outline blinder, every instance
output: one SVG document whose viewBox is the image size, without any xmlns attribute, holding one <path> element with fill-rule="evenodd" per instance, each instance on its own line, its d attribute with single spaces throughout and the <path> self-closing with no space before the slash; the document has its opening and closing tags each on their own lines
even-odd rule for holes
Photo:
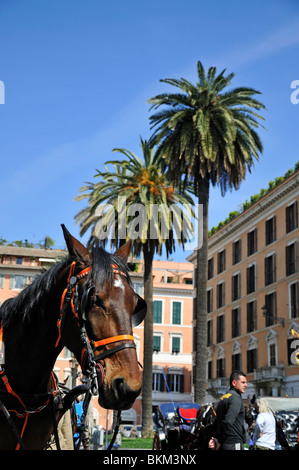
<svg viewBox="0 0 299 470">
<path fill-rule="evenodd" d="M 132 316 L 132 326 L 133 328 L 138 326 L 144 319 L 146 315 L 147 309 L 147 305 L 144 299 L 142 299 L 138 294 L 138 301 L 135 309 Z"/>
<path fill-rule="evenodd" d="M 133 313 L 132 318 L 132 326 L 133 328 L 138 326 L 144 319 L 146 315 L 147 309 L 147 305 L 144 299 L 142 299 L 137 293 L 138 299 L 137 304 Z M 81 300 L 81 308 L 80 306 L 82 320 L 87 322 L 87 317 L 88 305 L 90 297 L 90 296 L 95 287 L 94 285 L 91 285 L 84 293 Z"/>
<path fill-rule="evenodd" d="M 95 286 L 93 285 L 91 285 L 84 293 L 81 300 L 80 310 L 81 312 L 81 316 L 83 320 L 83 321 L 87 321 L 87 318 L 86 313 L 89 300 L 92 290 L 94 290 Z"/>
</svg>

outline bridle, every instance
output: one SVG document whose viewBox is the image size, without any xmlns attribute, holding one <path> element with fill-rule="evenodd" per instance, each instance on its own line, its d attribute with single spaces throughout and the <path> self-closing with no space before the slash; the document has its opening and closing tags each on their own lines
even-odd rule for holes
<svg viewBox="0 0 299 470">
<path fill-rule="evenodd" d="M 128 334 L 118 335 L 94 341 L 88 337 L 86 326 L 88 322 L 87 311 L 88 301 L 95 288 L 93 284 L 84 292 L 80 302 L 78 288 L 78 282 L 90 273 L 91 267 L 86 268 L 76 275 L 74 274 L 76 262 L 72 262 L 68 276 L 67 282 L 67 286 L 62 295 L 60 313 L 57 324 L 59 333 L 55 346 L 57 347 L 63 335 L 63 331 L 66 315 L 70 307 L 72 313 L 75 318 L 80 329 L 80 335 L 83 345 L 81 356 L 81 364 L 82 372 L 90 377 L 91 381 L 91 390 L 93 394 L 97 394 L 103 383 L 104 379 L 104 368 L 99 362 L 126 348 L 136 348 L 133 335 Z M 138 326 L 143 320 L 146 314 L 146 302 L 138 295 L 138 301 L 132 316 L 132 327 Z M 127 275 L 116 265 L 112 263 L 111 268 L 113 273 L 121 275 L 127 279 Z M 124 342 L 123 343 L 101 352 L 97 354 L 97 350 L 120 341 Z M 100 382 L 97 372 L 98 371 L 101 378 Z"/>
<path fill-rule="evenodd" d="M 87 267 L 76 275 L 74 274 L 76 265 L 76 262 L 72 262 L 67 280 L 67 286 L 63 292 L 61 299 L 60 312 L 57 323 L 58 331 L 58 337 L 55 346 L 56 348 L 63 339 L 63 332 L 66 316 L 70 306 L 72 314 L 75 318 L 80 329 L 80 337 L 83 344 L 81 355 L 81 364 L 82 372 L 89 377 L 90 387 L 90 391 L 93 395 L 97 394 L 104 381 L 104 367 L 98 362 L 126 348 L 136 348 L 133 336 L 128 334 L 115 336 L 95 341 L 89 339 L 86 330 L 86 325 L 88 321 L 86 312 L 88 300 L 91 290 L 94 289 L 94 285 L 90 286 L 79 301 L 78 282 L 88 275 L 92 267 Z M 44 400 L 41 406 L 29 411 L 23 401 L 23 396 L 17 394 L 11 387 L 5 374 L 5 370 L 0 363 L 0 383 L 2 383 L 7 394 L 17 400 L 19 404 L 23 408 L 23 412 L 19 413 L 15 410 L 8 410 L 6 406 L 0 400 L 0 410 L 2 410 L 18 442 L 16 449 L 26 449 L 22 440 L 28 421 L 29 415 L 42 411 L 51 403 L 53 412 L 53 425 L 57 432 L 57 424 L 54 411 L 56 403 L 62 406 L 61 401 L 59 388 L 55 377 L 53 373 L 51 374 L 52 392 L 37 395 L 33 395 L 35 399 Z M 132 317 L 132 327 L 139 325 L 146 315 L 146 303 L 142 298 L 138 296 L 138 301 Z M 21 433 L 19 433 L 10 415 L 10 411 L 13 411 L 17 416 L 25 418 Z M 96 350 L 119 341 L 125 341 L 127 342 L 95 355 Z M 127 278 L 127 275 L 119 269 L 116 265 L 112 265 L 113 273 L 122 275 Z M 0 350 L 3 340 L 3 326 L 0 324 Z M 97 368 L 100 374 L 101 380 L 98 379 Z M 58 435 L 56 441 L 59 446 Z"/>
</svg>

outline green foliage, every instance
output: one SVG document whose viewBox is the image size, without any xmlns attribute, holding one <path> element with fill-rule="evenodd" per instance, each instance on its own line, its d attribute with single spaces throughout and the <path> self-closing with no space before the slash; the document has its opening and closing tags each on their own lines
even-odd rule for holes
<svg viewBox="0 0 299 470">
<path fill-rule="evenodd" d="M 139 235 L 134 244 L 134 251 L 135 255 L 139 254 L 144 244 L 150 242 L 159 255 L 164 245 L 167 253 L 171 253 L 175 248 L 175 240 L 184 245 L 186 232 L 192 236 L 192 225 L 190 220 L 194 215 L 192 207 L 193 201 L 188 191 L 181 195 L 161 171 L 161 161 L 155 155 L 154 150 L 147 142 L 141 139 L 142 159 L 128 150 L 119 148 L 112 150 L 126 157 L 124 159 L 105 162 L 105 172 L 97 170 L 95 183 L 88 183 L 80 189 L 80 195 L 76 197 L 76 201 L 88 199 L 88 206 L 79 212 L 75 218 L 80 225 L 80 234 L 83 235 L 91 228 L 91 235 L 87 245 L 97 244 L 100 240 L 104 245 L 109 240 L 112 246 L 117 247 L 120 239 L 132 239 L 136 229 L 135 223 L 136 219 L 135 209 L 138 204 L 143 211 L 138 228 Z M 182 212 L 178 213 L 169 210 L 170 206 L 179 204 L 187 206 L 190 211 L 190 217 Z M 154 207 L 159 208 L 158 216 L 153 215 Z M 112 165 L 112 170 L 108 171 L 108 165 Z M 184 234 L 181 216 L 184 220 Z"/>
<path fill-rule="evenodd" d="M 150 99 L 151 109 L 159 110 L 150 117 L 151 128 L 155 130 L 151 141 L 158 145 L 157 154 L 162 157 L 171 181 L 180 184 L 192 181 L 196 195 L 200 189 L 202 180 L 207 180 L 214 185 L 219 185 L 223 195 L 230 188 L 238 188 L 240 183 L 245 177 L 247 171 L 251 171 L 254 162 L 259 156 L 263 149 L 262 143 L 255 129 L 262 125 L 260 121 L 265 119 L 256 112 L 266 107 L 253 96 L 261 93 L 251 88 L 241 87 L 232 89 L 228 89 L 234 76 L 233 72 L 225 76 L 226 70 L 217 75 L 215 67 L 209 67 L 207 74 L 199 60 L 197 66 L 198 82 L 193 84 L 184 79 L 165 79 L 160 81 L 178 89 L 177 93 L 163 93 Z"/>
<path fill-rule="evenodd" d="M 126 438 L 122 437 L 122 440 L 120 450 L 123 449 L 152 449 L 153 439 L 151 438 Z"/>
</svg>

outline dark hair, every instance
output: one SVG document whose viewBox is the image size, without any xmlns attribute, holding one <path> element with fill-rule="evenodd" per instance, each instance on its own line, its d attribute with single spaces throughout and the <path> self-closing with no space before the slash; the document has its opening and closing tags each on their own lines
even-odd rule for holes
<svg viewBox="0 0 299 470">
<path fill-rule="evenodd" d="M 246 374 L 240 370 L 236 370 L 232 372 L 230 376 L 229 383 L 230 381 L 230 386 L 232 386 L 232 384 L 233 380 L 237 380 L 242 376 L 246 377 Z"/>
</svg>

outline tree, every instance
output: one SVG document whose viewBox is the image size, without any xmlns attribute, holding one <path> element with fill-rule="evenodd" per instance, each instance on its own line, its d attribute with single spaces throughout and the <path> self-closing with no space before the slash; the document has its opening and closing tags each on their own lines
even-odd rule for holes
<svg viewBox="0 0 299 470">
<path fill-rule="evenodd" d="M 49 249 L 53 246 L 55 245 L 55 241 L 49 236 L 47 235 L 40 243 L 40 247 L 45 249 Z"/>
<path fill-rule="evenodd" d="M 76 220 L 81 226 L 79 234 L 83 235 L 87 230 L 92 229 L 88 244 L 96 243 L 100 240 L 106 244 L 110 233 L 110 245 L 117 248 L 120 242 L 130 239 L 134 240 L 133 250 L 135 255 L 143 254 L 144 264 L 144 297 L 147 303 L 147 313 L 144 324 L 144 341 L 142 411 L 142 433 L 144 437 L 151 436 L 153 427 L 152 416 L 152 366 L 153 344 L 153 279 L 152 266 L 155 253 L 160 254 L 164 245 L 167 255 L 174 251 L 176 241 L 184 246 L 185 241 L 192 236 L 192 225 L 190 220 L 193 215 L 191 207 L 192 199 L 187 192 L 183 197 L 167 180 L 161 171 L 159 159 L 155 157 L 154 149 L 150 147 L 148 142 L 141 139 L 142 159 L 130 151 L 118 148 L 113 150 L 125 156 L 123 161 L 108 161 L 105 165 L 113 164 L 114 170 L 109 172 L 106 167 L 106 172 L 97 171 L 95 177 L 101 180 L 96 183 L 89 183 L 80 189 L 82 195 L 77 197 L 77 201 L 88 197 L 89 205 L 76 215 Z M 182 204 L 187 211 L 182 211 Z"/>
<path fill-rule="evenodd" d="M 206 392 L 207 328 L 207 308 L 206 304 L 207 290 L 208 214 L 210 184 L 220 186 L 222 196 L 229 189 L 238 188 L 247 171 L 251 171 L 255 159 L 258 159 L 263 149 L 262 143 L 255 129 L 261 125 L 260 120 L 264 118 L 255 112 L 266 107 L 252 96 L 260 93 L 252 88 L 242 87 L 226 90 L 235 74 L 225 75 L 226 69 L 217 75 L 215 67 L 209 67 L 207 75 L 202 64 L 199 60 L 197 66 L 198 81 L 195 85 L 184 79 L 165 79 L 160 81 L 180 89 L 177 93 L 164 93 L 150 99 L 151 110 L 161 108 L 150 116 L 151 129 L 155 129 L 150 141 L 157 146 L 157 156 L 163 158 L 167 178 L 180 188 L 184 188 L 187 183 L 192 182 L 199 205 L 203 208 L 202 227 L 202 242 L 197 251 L 195 324 L 195 369 L 194 373 L 195 399 L 198 403 L 204 403 Z"/>
</svg>

